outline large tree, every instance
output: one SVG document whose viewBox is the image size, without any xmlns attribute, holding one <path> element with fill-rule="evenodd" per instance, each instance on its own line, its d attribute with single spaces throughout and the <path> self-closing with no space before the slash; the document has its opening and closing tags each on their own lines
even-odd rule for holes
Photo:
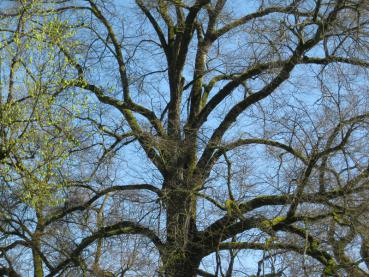
<svg viewBox="0 0 369 277">
<path fill-rule="evenodd" d="M 217 0 L 43 0 L 10 2 L 1 16 L 7 27 L 2 28 L 4 49 L 11 49 L 12 59 L 5 65 L 10 75 L 5 80 L 9 88 L 0 100 L 3 108 L 28 98 L 37 99 L 30 89 L 19 86 L 17 96 L 11 99 L 14 74 L 25 79 L 28 75 L 39 88 L 40 94 L 52 98 L 44 105 L 38 105 L 41 114 L 30 129 L 29 105 L 24 133 L 29 137 L 50 141 L 40 158 L 28 154 L 39 146 L 21 134 L 13 140 L 26 148 L 20 153 L 6 150 L 7 135 L 2 135 L 0 171 L 5 169 L 7 174 L 0 181 L 12 190 L 1 195 L 1 234 L 0 261 L 4 262 L 3 273 L 10 275 L 25 272 L 17 262 L 32 260 L 35 276 L 78 275 L 114 276 L 120 274 L 175 276 L 329 276 L 369 276 L 369 234 L 366 229 L 369 191 L 368 129 L 369 109 L 367 84 L 369 41 L 369 3 L 363 0 L 259 0 L 249 1 Z M 48 177 L 40 184 L 31 180 L 33 194 L 29 194 L 26 185 L 30 177 Z M 2 118 L 0 130 L 3 134 L 11 124 Z M 52 114 L 58 115 L 44 128 L 44 117 Z M 20 186 L 28 193 L 27 197 L 15 193 Z M 7 116 L 17 121 L 17 112 Z M 50 192 L 57 179 L 60 184 Z M 38 59 L 35 65 L 26 59 Z"/>
</svg>

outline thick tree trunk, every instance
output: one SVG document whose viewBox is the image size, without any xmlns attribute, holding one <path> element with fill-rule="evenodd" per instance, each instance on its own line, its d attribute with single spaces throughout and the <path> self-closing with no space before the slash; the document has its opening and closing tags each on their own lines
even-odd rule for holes
<svg viewBox="0 0 369 277">
<path fill-rule="evenodd" d="M 38 221 L 38 223 L 34 234 L 33 235 L 32 241 L 33 245 L 32 253 L 33 257 L 34 273 L 34 277 L 44 277 L 43 267 L 43 263 L 42 258 L 40 254 L 41 248 L 41 239 L 43 231 L 43 227 L 44 219 L 42 213 L 42 209 L 39 207 L 37 207 L 37 211 L 36 213 Z"/>
<path fill-rule="evenodd" d="M 195 245 L 197 231 L 196 226 L 196 204 L 195 197 L 190 186 L 185 185 L 181 178 L 171 180 L 167 187 L 166 203 L 167 213 L 167 238 L 166 257 L 163 257 L 163 269 L 165 277 L 187 277 L 196 276 L 196 273 L 201 260 L 199 253 L 196 249 L 196 243 Z"/>
<path fill-rule="evenodd" d="M 169 193 L 167 204 L 167 239 L 169 244 L 176 244 L 178 247 L 185 248 L 188 244 L 196 231 L 195 223 L 195 219 L 196 213 L 192 197 L 189 192 L 181 191 L 184 188 L 179 188 Z"/>
<path fill-rule="evenodd" d="M 40 255 L 37 250 L 32 250 L 33 259 L 34 271 L 34 277 L 42 277 L 44 276 L 43 271 L 43 266 L 42 259 Z M 37 235 L 37 233 L 33 241 L 34 247 L 37 247 L 35 248 L 40 249 L 40 241 Z"/>
<path fill-rule="evenodd" d="M 197 275 L 197 270 L 199 266 L 200 262 L 200 261 L 196 259 L 192 259 L 191 257 L 187 257 L 178 261 L 170 267 L 166 268 L 165 273 L 165 277 L 196 277 Z"/>
</svg>

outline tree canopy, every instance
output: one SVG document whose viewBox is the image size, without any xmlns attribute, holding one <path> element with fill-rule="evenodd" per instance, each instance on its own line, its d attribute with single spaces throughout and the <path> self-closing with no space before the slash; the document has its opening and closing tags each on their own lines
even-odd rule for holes
<svg viewBox="0 0 369 277">
<path fill-rule="evenodd" d="M 368 89 L 369 47 L 369 2 L 364 0 L 48 0 L 18 0 L 0 2 L 0 276 L 154 276 L 176 277 L 207 276 L 369 276 L 369 234 L 368 230 L 369 172 L 369 93 Z"/>
</svg>

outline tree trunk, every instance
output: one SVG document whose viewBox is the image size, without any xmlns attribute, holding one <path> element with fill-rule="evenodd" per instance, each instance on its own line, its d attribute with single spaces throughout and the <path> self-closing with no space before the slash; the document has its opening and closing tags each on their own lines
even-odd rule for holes
<svg viewBox="0 0 369 277">
<path fill-rule="evenodd" d="M 32 253 L 33 257 L 34 273 L 34 277 L 42 277 L 44 276 L 43 269 L 43 263 L 42 258 L 40 254 L 41 248 L 41 236 L 42 238 L 44 220 L 41 207 L 37 207 L 36 215 L 38 220 L 38 223 L 32 239 L 33 245 Z"/>
<path fill-rule="evenodd" d="M 42 259 L 40 255 L 37 250 L 33 249 L 32 252 L 33 257 L 34 273 L 34 277 L 42 277 L 44 276 L 43 271 L 43 266 Z M 35 248 L 40 249 L 40 240 L 38 234 L 36 233 L 33 240 L 33 244 Z"/>
<path fill-rule="evenodd" d="M 185 185 L 181 178 L 176 178 L 174 182 L 173 179 L 167 186 L 166 204 L 167 212 L 167 244 L 165 257 L 163 257 L 164 275 L 167 277 L 187 277 L 196 276 L 196 273 L 201 260 L 199 253 L 196 249 L 196 245 L 195 243 L 197 230 L 196 225 L 196 203 L 195 198 L 190 186 Z"/>
<path fill-rule="evenodd" d="M 171 266 L 166 268 L 165 273 L 165 277 L 196 277 L 197 275 L 197 270 L 199 266 L 201 260 L 194 259 L 190 257 L 185 257 L 180 260 L 179 260 Z"/>
</svg>

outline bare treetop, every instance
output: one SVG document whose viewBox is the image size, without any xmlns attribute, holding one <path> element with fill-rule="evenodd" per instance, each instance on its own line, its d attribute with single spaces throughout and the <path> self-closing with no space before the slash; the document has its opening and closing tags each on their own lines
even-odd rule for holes
<svg viewBox="0 0 369 277">
<path fill-rule="evenodd" d="M 62 0 L 28 1 L 23 0 L 5 4 L 0 14 L 1 50 L 0 135 L 0 216 L 0 275 L 17 276 L 32 272 L 37 276 L 343 276 L 369 276 L 367 216 L 369 164 L 368 155 L 369 96 L 367 83 L 369 43 L 369 2 L 362 0 L 305 0 L 283 1 L 180 0 L 124 1 L 103 0 L 69 1 Z M 23 266 L 27 260 L 33 269 Z"/>
</svg>

